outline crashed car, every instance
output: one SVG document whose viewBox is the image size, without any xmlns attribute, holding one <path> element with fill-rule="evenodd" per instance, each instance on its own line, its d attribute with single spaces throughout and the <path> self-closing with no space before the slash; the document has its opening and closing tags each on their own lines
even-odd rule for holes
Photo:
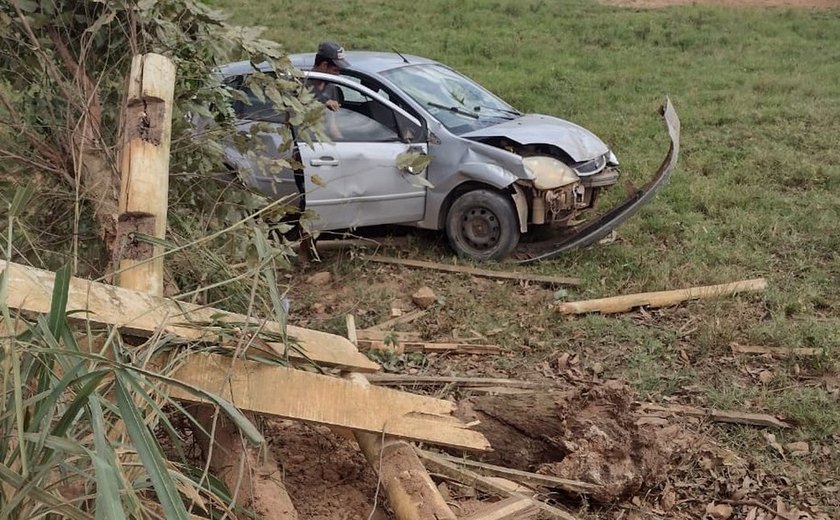
<svg viewBox="0 0 840 520">
<path fill-rule="evenodd" d="M 350 66 L 338 76 L 309 71 L 306 78 L 335 84 L 340 94 L 341 109 L 328 115 L 331 142 L 297 143 L 304 181 L 296 183 L 292 168 L 276 168 L 231 145 L 226 148 L 227 160 L 243 181 L 274 199 L 302 193 L 306 207 L 317 214 L 311 225 L 314 230 L 335 230 L 394 223 L 445 232 L 454 251 L 460 256 L 477 260 L 502 260 L 513 253 L 523 235 L 548 226 L 575 229 L 571 235 L 532 258 L 548 258 L 570 248 L 589 245 L 635 213 L 665 182 L 673 169 L 678 151 L 679 122 L 667 101 L 666 120 L 672 141 L 670 151 L 656 178 L 604 217 L 581 228 L 582 213 L 593 208 L 601 192 L 617 183 L 619 162 L 613 151 L 593 133 L 573 123 L 553 116 L 521 113 L 488 90 L 444 64 L 421 57 L 391 53 L 357 51 L 345 53 Z M 246 78 L 254 69 L 250 62 L 229 64 L 220 70 L 223 80 L 250 100 L 234 106 L 239 127 L 246 133 L 251 125 L 282 124 L 282 116 L 248 90 Z M 269 144 L 264 153 L 270 155 L 283 147 L 281 132 L 261 132 Z M 292 64 L 304 71 L 313 65 L 314 54 L 292 55 Z M 427 156 L 424 162 L 405 160 L 416 156 Z"/>
</svg>

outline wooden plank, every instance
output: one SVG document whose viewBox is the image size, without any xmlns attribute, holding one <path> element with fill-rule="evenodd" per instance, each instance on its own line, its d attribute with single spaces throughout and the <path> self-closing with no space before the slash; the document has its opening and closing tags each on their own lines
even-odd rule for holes
<svg viewBox="0 0 840 520">
<path fill-rule="evenodd" d="M 176 71 L 175 64 L 165 56 L 150 53 L 133 57 L 127 90 L 126 103 L 123 110 L 120 150 L 121 174 L 117 245 L 119 268 L 116 272 L 120 286 L 158 296 L 163 296 L 163 247 L 131 238 L 132 233 L 140 233 L 160 239 L 164 239 L 167 225 L 171 121 Z"/>
<path fill-rule="evenodd" d="M 750 345 L 741 345 L 734 342 L 730 344 L 733 354 L 743 354 L 766 355 L 776 358 L 784 358 L 796 356 L 817 356 L 823 353 L 823 349 L 813 348 L 795 348 L 773 347 Z"/>
<path fill-rule="evenodd" d="M 379 256 L 380 255 L 370 255 L 364 258 L 374 262 L 398 265 L 409 267 L 436 270 L 440 271 L 466 274 L 479 277 L 523 281 L 527 281 L 557 285 L 567 285 L 576 286 L 582 283 L 579 278 L 541 275 L 513 272 L 485 270 L 471 267 L 421 261 Z"/>
<path fill-rule="evenodd" d="M 509 479 L 526 485 L 530 487 L 544 487 L 561 489 L 570 493 L 585 494 L 601 491 L 601 487 L 590 483 L 527 472 L 479 462 L 443 454 L 435 454 L 440 458 L 461 466 L 467 467 L 481 474 Z"/>
<path fill-rule="evenodd" d="M 363 330 L 371 331 L 376 330 L 387 330 L 396 325 L 401 324 L 409 323 L 418 319 L 429 312 L 426 310 L 417 310 L 406 313 L 399 317 L 391 319 Z"/>
<path fill-rule="evenodd" d="M 348 314 L 346 318 L 347 338 L 354 346 L 357 345 L 358 339 L 358 332 L 356 328 L 354 315 Z"/>
<path fill-rule="evenodd" d="M 616 313 L 625 312 L 637 307 L 645 306 L 652 307 L 660 307 L 674 305 L 688 300 L 705 299 L 751 291 L 763 291 L 767 286 L 766 280 L 761 278 L 718 285 L 696 287 L 667 291 L 651 292 L 572 302 L 563 302 L 555 304 L 555 310 L 562 314 L 580 314 L 593 312 L 608 313 Z"/>
<path fill-rule="evenodd" d="M 708 419 L 712 421 L 719 422 L 750 425 L 764 427 L 791 428 L 792 425 L 771 415 L 726 411 L 680 405 L 672 405 L 664 406 L 651 403 L 641 403 L 641 408 L 644 413 L 659 414 L 663 413 L 668 414 L 685 415 L 695 417 Z"/>
<path fill-rule="evenodd" d="M 410 341 L 398 341 L 396 345 L 376 340 L 366 340 L 358 339 L 358 347 L 363 350 L 392 350 L 398 352 L 444 353 L 461 354 L 495 354 L 503 351 L 500 346 L 496 345 L 449 343 L 420 342 Z"/>
<path fill-rule="evenodd" d="M 234 324 L 262 325 L 262 331 L 280 335 L 283 329 L 276 322 L 261 322 L 255 318 L 211 308 L 181 302 L 77 278 L 73 278 L 70 283 L 67 310 L 88 310 L 73 315 L 80 319 L 86 319 L 94 323 L 112 325 L 132 334 L 146 336 L 162 331 L 184 339 L 211 342 L 227 345 L 236 343 L 237 338 L 223 337 L 220 329 L 210 324 L 226 324 L 228 329 Z M 379 370 L 379 366 L 360 353 L 346 338 L 321 332 L 288 325 L 285 331 L 291 342 L 296 342 L 303 351 L 301 354 L 279 342 L 265 342 L 279 356 L 288 355 L 293 361 L 303 362 L 307 357 L 318 364 L 357 371 L 374 372 Z M 6 270 L 9 277 L 8 307 L 30 312 L 48 313 L 55 279 L 54 273 L 0 260 L 0 271 Z"/>
<path fill-rule="evenodd" d="M 173 378 L 224 397 L 243 409 L 265 414 L 392 436 L 470 450 L 485 451 L 491 447 L 482 434 L 468 429 L 450 414 L 455 410 L 455 403 L 374 386 L 366 388 L 347 380 L 252 361 L 237 361 L 235 367 L 231 358 L 209 354 L 198 353 L 188 357 L 183 366 L 175 371 Z M 170 385 L 171 395 L 179 399 L 202 402 L 200 398 L 181 388 Z"/>
<path fill-rule="evenodd" d="M 532 499 L 515 497 L 511 497 L 495 503 L 483 510 L 461 518 L 461 520 L 528 520 L 536 518 L 541 509 L 536 505 Z"/>
<path fill-rule="evenodd" d="M 540 387 L 538 383 L 529 381 L 499 378 L 462 377 L 452 376 L 433 376 L 398 374 L 366 374 L 367 380 L 375 384 L 382 385 L 440 385 L 451 384 L 459 386 L 478 387 L 495 387 L 530 388 Z"/>
<path fill-rule="evenodd" d="M 437 454 L 424 450 L 416 449 L 419 456 L 427 468 L 434 473 L 439 473 L 451 479 L 475 488 L 480 491 L 505 498 L 514 497 L 530 501 L 552 518 L 557 518 L 563 520 L 577 520 L 575 516 L 567 512 L 525 495 L 509 491 L 507 487 L 499 484 L 474 472 L 459 466 L 442 458 Z"/>
</svg>

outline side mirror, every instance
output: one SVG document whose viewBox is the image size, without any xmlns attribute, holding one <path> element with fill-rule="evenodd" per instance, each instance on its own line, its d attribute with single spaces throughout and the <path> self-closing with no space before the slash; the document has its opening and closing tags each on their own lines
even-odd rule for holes
<svg viewBox="0 0 840 520">
<path fill-rule="evenodd" d="M 420 147 L 411 147 L 408 151 L 400 154 L 397 158 L 397 167 L 413 175 L 419 175 L 425 170 L 431 161 L 431 157 Z"/>
</svg>

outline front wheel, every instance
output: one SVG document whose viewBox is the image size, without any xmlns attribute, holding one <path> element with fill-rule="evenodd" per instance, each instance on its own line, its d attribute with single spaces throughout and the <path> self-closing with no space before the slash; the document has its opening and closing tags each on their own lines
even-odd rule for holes
<svg viewBox="0 0 840 520">
<path fill-rule="evenodd" d="M 509 256 L 517 246 L 520 236 L 517 214 L 512 201 L 501 193 L 484 189 L 478 189 L 461 194 L 453 203 L 447 216 L 446 230 L 451 246 L 459 256 L 479 260 L 501 260 Z"/>
</svg>

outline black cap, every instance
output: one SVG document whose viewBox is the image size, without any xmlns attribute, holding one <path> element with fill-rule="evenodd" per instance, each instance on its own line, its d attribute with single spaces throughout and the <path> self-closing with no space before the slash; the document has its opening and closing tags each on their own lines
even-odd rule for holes
<svg viewBox="0 0 840 520">
<path fill-rule="evenodd" d="M 327 58 L 340 68 L 347 68 L 351 65 L 345 60 L 345 52 L 342 46 L 333 41 L 324 41 L 319 44 L 317 55 Z"/>
</svg>

